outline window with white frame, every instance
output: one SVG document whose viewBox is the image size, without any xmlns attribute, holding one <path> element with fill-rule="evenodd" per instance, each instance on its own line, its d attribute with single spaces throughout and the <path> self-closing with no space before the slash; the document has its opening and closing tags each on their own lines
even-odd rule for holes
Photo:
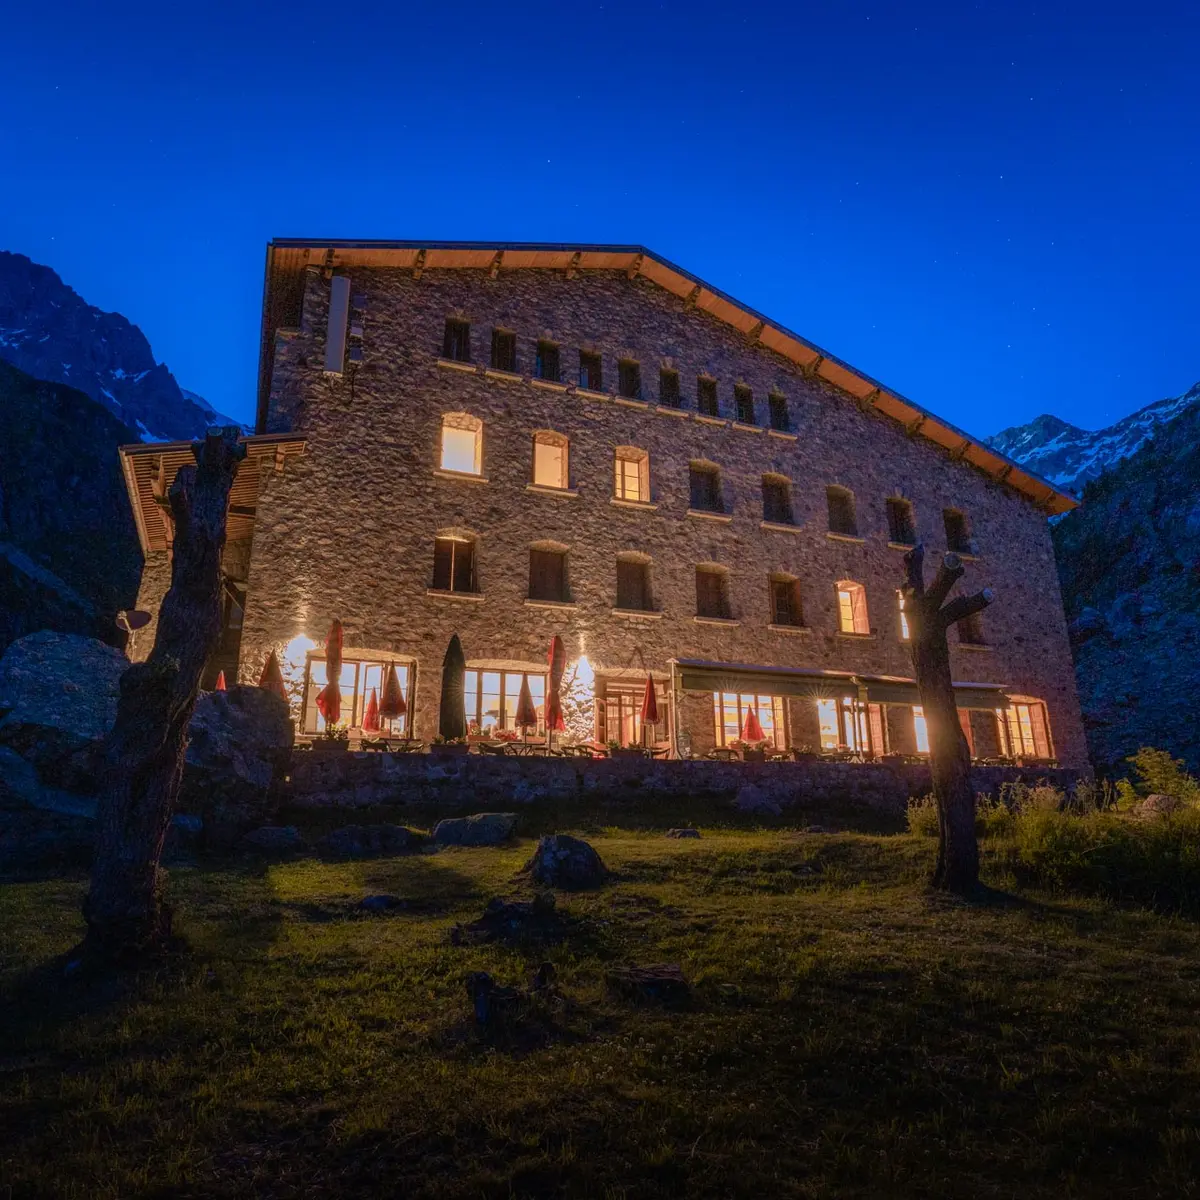
<svg viewBox="0 0 1200 1200">
<path fill-rule="evenodd" d="M 389 668 L 394 666 L 407 707 L 406 715 L 400 717 L 380 720 L 381 733 L 407 737 L 412 708 L 410 663 L 381 660 L 344 658 L 339 678 L 339 690 L 341 694 L 341 711 L 338 724 L 350 728 L 360 728 L 372 693 L 376 693 L 376 704 L 382 701 Z M 302 732 L 308 734 L 322 733 L 327 725 L 317 706 L 317 697 L 328 682 L 325 656 L 311 654 L 306 662 L 303 703 Z"/>
<path fill-rule="evenodd" d="M 784 697 L 769 695 L 713 692 L 716 746 L 722 747 L 743 739 L 747 713 L 753 709 L 756 714 L 767 744 L 774 749 L 787 749 L 787 739 Z"/>
<path fill-rule="evenodd" d="M 469 735 L 491 736 L 504 731 L 523 732 L 515 723 L 522 681 L 527 680 L 537 717 L 537 726 L 528 729 L 529 736 L 542 736 L 545 732 L 546 674 L 521 671 L 479 668 L 466 670 L 464 677 L 465 712 Z"/>
<path fill-rule="evenodd" d="M 649 501 L 649 456 L 646 451 L 630 446 L 616 447 L 614 458 L 615 472 L 615 497 L 619 500 L 644 503 Z"/>
<path fill-rule="evenodd" d="M 537 486 L 559 489 L 569 488 L 569 442 L 565 436 L 551 431 L 539 431 L 534 435 L 533 456 L 533 483 Z"/>
<path fill-rule="evenodd" d="M 840 632 L 850 634 L 865 635 L 870 633 L 865 588 L 860 583 L 844 580 L 837 584 L 838 619 Z"/>
<path fill-rule="evenodd" d="M 443 470 L 466 474 L 480 475 L 482 468 L 482 423 L 478 418 L 462 413 L 449 413 L 444 415 L 442 423 L 440 465 Z"/>
</svg>

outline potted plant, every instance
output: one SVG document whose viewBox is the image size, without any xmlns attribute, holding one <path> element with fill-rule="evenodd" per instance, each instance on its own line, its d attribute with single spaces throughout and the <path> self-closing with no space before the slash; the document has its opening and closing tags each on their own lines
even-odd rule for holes
<svg viewBox="0 0 1200 1200">
<path fill-rule="evenodd" d="M 819 760 L 820 756 L 817 750 L 807 743 L 793 749 L 793 760 L 799 762 L 814 762 Z"/>
<path fill-rule="evenodd" d="M 429 753 L 441 756 L 462 755 L 468 753 L 470 747 L 466 737 L 446 738 L 439 734 L 432 739 Z"/>
<path fill-rule="evenodd" d="M 312 740 L 311 745 L 312 752 L 319 756 L 332 756 L 345 753 L 349 747 L 349 733 L 347 728 L 340 724 L 333 724 L 326 727 L 322 734 Z"/>
<path fill-rule="evenodd" d="M 637 758 L 642 757 L 642 752 L 640 748 L 635 746 L 623 746 L 615 739 L 609 739 L 607 745 L 610 758 Z"/>
</svg>

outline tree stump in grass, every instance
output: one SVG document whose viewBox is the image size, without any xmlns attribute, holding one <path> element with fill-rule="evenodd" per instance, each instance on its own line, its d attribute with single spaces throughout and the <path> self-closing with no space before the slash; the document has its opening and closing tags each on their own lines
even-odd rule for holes
<svg viewBox="0 0 1200 1200">
<path fill-rule="evenodd" d="M 904 615 L 907 619 L 915 679 L 928 730 L 932 781 L 938 811 L 939 833 L 938 857 L 931 884 L 937 889 L 962 894 L 973 892 L 979 885 L 979 857 L 975 823 L 975 798 L 970 775 L 970 751 L 958 718 L 951 673 L 947 633 L 953 625 L 990 605 L 993 597 L 989 588 L 970 596 L 946 597 L 965 572 L 960 557 L 952 552 L 945 555 L 929 588 L 925 587 L 923 567 L 924 549 L 920 544 L 905 555 Z"/>
<path fill-rule="evenodd" d="M 221 557 L 225 541 L 229 494 L 245 451 L 235 427 L 212 431 L 192 448 L 197 463 L 180 468 L 170 488 L 169 503 L 173 524 L 171 585 L 161 605 L 154 646 L 146 662 L 131 665 L 122 676 L 116 718 L 105 744 L 105 784 L 98 804 L 92 885 L 82 907 L 88 928 L 82 952 L 87 960 L 121 966 L 136 963 L 163 951 L 170 941 L 171 913 L 163 898 L 160 862 L 165 837 L 182 779 L 188 726 L 196 704 L 201 675 L 220 638 Z"/>
</svg>

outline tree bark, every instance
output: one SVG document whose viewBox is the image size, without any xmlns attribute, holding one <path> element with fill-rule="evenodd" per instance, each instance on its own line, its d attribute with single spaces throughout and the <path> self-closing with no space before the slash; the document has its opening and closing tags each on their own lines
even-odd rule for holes
<svg viewBox="0 0 1200 1200">
<path fill-rule="evenodd" d="M 952 625 L 987 606 L 993 598 L 988 588 L 972 596 L 945 600 L 964 572 L 959 556 L 947 552 L 929 589 L 925 588 L 923 566 L 924 549 L 919 544 L 905 556 L 907 580 L 904 611 L 908 624 L 915 679 L 929 735 L 932 782 L 939 818 L 939 848 L 932 883 L 936 889 L 962 894 L 972 893 L 979 886 L 979 857 L 975 823 L 975 798 L 970 776 L 970 751 L 958 718 L 951 673 L 947 633 Z"/>
<path fill-rule="evenodd" d="M 106 741 L 105 783 L 97 810 L 97 834 L 91 889 L 82 906 L 88 929 L 83 949 L 86 957 L 119 966 L 130 965 L 161 952 L 170 942 L 171 912 L 164 900 L 160 856 L 182 777 L 188 726 L 196 703 L 201 675 L 219 640 L 221 572 L 229 494 L 246 447 L 238 444 L 238 429 L 211 430 L 204 442 L 192 446 L 198 465 L 180 468 L 168 494 L 174 527 L 171 585 L 161 605 L 154 646 L 146 662 L 131 665 L 122 676 L 116 719 Z"/>
</svg>

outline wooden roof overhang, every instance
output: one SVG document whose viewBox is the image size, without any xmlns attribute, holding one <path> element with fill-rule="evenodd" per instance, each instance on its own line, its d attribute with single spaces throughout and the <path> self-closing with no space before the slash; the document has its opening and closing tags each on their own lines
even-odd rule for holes
<svg viewBox="0 0 1200 1200">
<path fill-rule="evenodd" d="M 624 271 L 630 278 L 640 276 L 733 327 L 755 344 L 762 345 L 795 363 L 807 374 L 824 380 L 853 399 L 863 409 L 873 408 L 904 426 L 911 437 L 920 436 L 942 447 L 952 459 L 965 462 L 1018 492 L 1048 514 L 1061 514 L 1078 506 L 1078 500 L 982 442 L 819 347 L 646 248 L 638 245 L 566 245 L 562 244 L 274 239 L 267 246 L 257 420 L 257 429 L 265 429 L 275 332 L 298 325 L 305 267 L 318 266 L 328 271 L 368 267 L 412 270 L 417 278 L 426 269 L 487 269 L 494 277 L 502 271 L 522 269 L 563 270 L 570 279 L 577 271 L 602 270 Z"/>
<path fill-rule="evenodd" d="M 169 549 L 173 536 L 172 520 L 167 496 L 179 468 L 195 462 L 192 442 L 140 443 L 118 447 L 120 459 L 143 553 Z M 269 469 L 281 471 L 287 456 L 303 453 L 306 440 L 293 434 L 245 436 L 239 439 L 248 452 L 241 463 L 231 491 L 227 521 L 227 541 L 247 540 L 252 536 L 262 471 Z"/>
</svg>

